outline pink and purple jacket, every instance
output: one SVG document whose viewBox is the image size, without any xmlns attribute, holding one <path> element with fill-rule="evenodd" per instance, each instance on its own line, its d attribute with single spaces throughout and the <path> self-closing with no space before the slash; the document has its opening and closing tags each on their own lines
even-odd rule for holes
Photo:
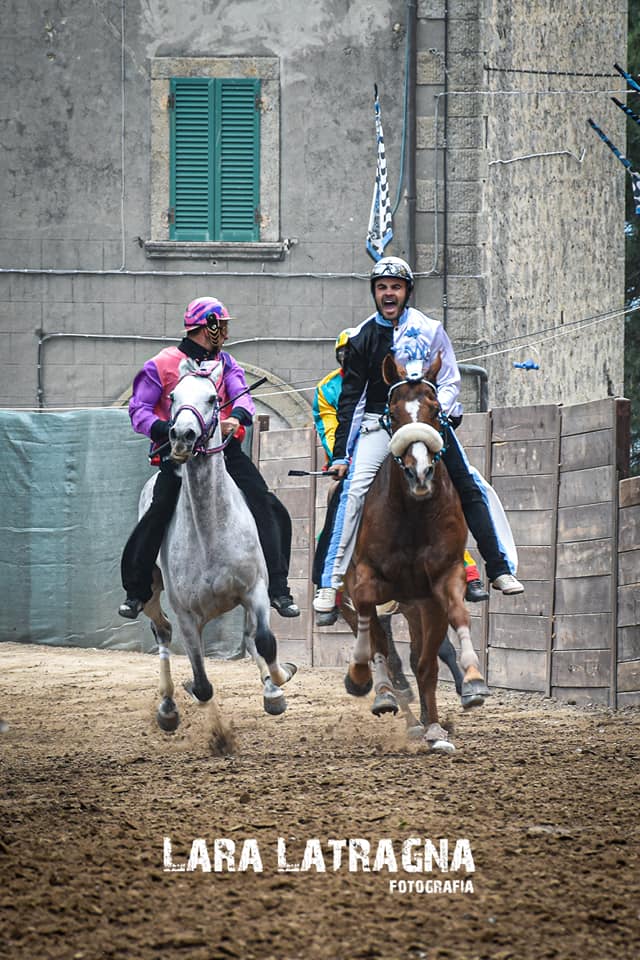
<svg viewBox="0 0 640 960">
<path fill-rule="evenodd" d="M 163 350 L 146 362 L 134 379 L 132 395 L 129 405 L 129 414 L 134 430 L 151 438 L 151 427 L 157 420 L 170 421 L 171 400 L 169 395 L 179 381 L 179 366 L 185 355 L 178 346 L 171 346 Z M 223 370 L 220 394 L 220 399 L 223 404 L 237 396 L 247 387 L 244 371 L 230 354 L 221 351 L 217 358 L 223 361 Z M 232 415 L 238 418 L 242 424 L 247 425 L 251 423 L 256 408 L 250 395 L 246 393 L 231 405 L 222 408 L 220 418 L 225 419 Z"/>
</svg>

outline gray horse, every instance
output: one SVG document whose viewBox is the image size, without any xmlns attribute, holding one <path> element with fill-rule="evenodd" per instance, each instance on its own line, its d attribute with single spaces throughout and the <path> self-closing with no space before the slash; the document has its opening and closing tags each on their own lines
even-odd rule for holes
<svg viewBox="0 0 640 960">
<path fill-rule="evenodd" d="M 219 361 L 200 366 L 187 359 L 180 366 L 180 379 L 171 395 L 171 458 L 181 466 L 182 484 L 176 508 L 161 547 L 153 580 L 153 595 L 144 607 L 158 644 L 160 660 L 160 692 L 162 699 L 156 715 L 161 729 L 172 732 L 180 724 L 170 667 L 171 625 L 160 605 L 160 592 L 165 589 L 193 670 L 193 680 L 183 684 L 191 698 L 205 704 L 214 694 L 205 670 L 202 630 L 207 622 L 241 604 L 245 611 L 244 639 L 260 670 L 265 711 L 276 716 L 284 712 L 287 705 L 281 686 L 296 673 L 296 665 L 278 662 L 276 640 L 270 628 L 267 571 L 254 520 L 241 493 L 225 469 L 219 418 L 219 401 L 216 386 L 223 372 Z M 141 517 L 151 501 L 155 478 L 151 478 L 141 492 L 139 511 Z"/>
</svg>

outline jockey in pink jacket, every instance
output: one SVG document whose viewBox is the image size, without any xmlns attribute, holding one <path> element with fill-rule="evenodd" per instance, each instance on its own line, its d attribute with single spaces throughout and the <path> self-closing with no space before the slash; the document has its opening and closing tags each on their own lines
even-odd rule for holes
<svg viewBox="0 0 640 960">
<path fill-rule="evenodd" d="M 291 546 L 291 520 L 286 508 L 268 488 L 258 470 L 242 450 L 241 443 L 245 427 L 252 423 L 255 407 L 247 389 L 244 371 L 230 354 L 221 349 L 227 335 L 229 314 L 223 303 L 212 297 L 200 297 L 189 304 L 184 316 L 185 336 L 179 345 L 165 348 L 145 363 L 135 378 L 128 411 L 134 430 L 149 437 L 160 461 L 151 504 L 133 531 L 124 549 L 121 562 L 122 581 L 127 597 L 119 608 L 120 616 L 134 620 L 151 596 L 151 583 L 156 558 L 180 491 L 181 480 L 169 455 L 168 437 L 170 425 L 171 393 L 178 381 L 180 364 L 187 356 L 198 363 L 215 357 L 223 362 L 222 382 L 219 388 L 222 402 L 232 401 L 221 409 L 221 429 L 224 436 L 234 435 L 224 449 L 226 469 L 242 492 L 255 520 L 269 575 L 269 593 L 271 604 L 283 617 L 297 617 L 300 612 L 291 595 L 288 583 L 288 574 Z"/>
</svg>

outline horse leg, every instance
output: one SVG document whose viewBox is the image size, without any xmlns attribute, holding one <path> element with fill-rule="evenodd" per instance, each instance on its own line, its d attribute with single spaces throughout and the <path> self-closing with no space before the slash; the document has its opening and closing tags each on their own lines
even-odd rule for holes
<svg viewBox="0 0 640 960">
<path fill-rule="evenodd" d="M 457 658 L 455 649 L 448 635 L 443 640 L 438 651 L 438 656 L 443 663 L 448 667 L 453 677 L 457 694 L 461 695 L 462 690 L 463 676 L 457 662 Z"/>
<path fill-rule="evenodd" d="M 399 708 L 388 669 L 388 636 L 383 629 L 374 607 L 371 615 L 369 628 L 372 643 L 373 657 L 373 676 L 374 690 L 376 695 L 371 710 L 376 717 L 391 712 L 395 715 Z"/>
<path fill-rule="evenodd" d="M 461 585 L 460 577 L 453 573 L 448 584 L 449 604 L 449 621 L 456 632 L 460 645 L 460 663 L 464 671 L 461 687 L 459 691 L 463 708 L 468 709 L 474 706 L 481 706 L 490 692 L 485 680 L 480 671 L 479 660 L 472 645 L 470 629 L 470 617 L 463 600 L 464 594 Z M 458 689 L 458 684 L 456 679 L 456 689 Z"/>
<path fill-rule="evenodd" d="M 446 612 L 436 600 L 430 600 L 419 604 L 422 633 L 417 665 L 418 686 L 424 694 L 427 720 L 424 740 L 432 751 L 454 753 L 455 748 L 447 733 L 439 723 L 436 696 L 436 690 L 438 671 L 438 651 L 448 628 Z"/>
<path fill-rule="evenodd" d="M 179 713 L 173 697 L 174 693 L 174 685 L 172 679 L 170 665 L 170 651 L 169 647 L 172 635 L 171 625 L 160 605 L 160 594 L 162 590 L 162 577 L 157 566 L 154 570 L 152 586 L 153 592 L 151 598 L 145 606 L 144 613 L 151 618 L 151 628 L 157 643 L 160 663 L 160 678 L 159 691 L 162 698 L 157 710 L 157 721 L 161 729 L 167 732 L 174 732 L 179 724 Z"/>
<path fill-rule="evenodd" d="M 350 664 L 344 679 L 345 688 L 350 695 L 359 697 L 366 696 L 371 690 L 373 684 L 369 662 L 370 658 L 370 643 L 368 635 L 368 623 L 366 637 L 362 635 L 358 638 L 360 626 L 358 616 L 354 608 L 347 603 L 347 595 L 344 591 L 340 610 L 341 614 L 351 629 L 355 639 L 354 647 Z"/>
<path fill-rule="evenodd" d="M 192 668 L 193 679 L 183 682 L 183 688 L 196 703 L 205 704 L 213 698 L 214 690 L 207 676 L 205 667 L 203 643 L 201 633 L 201 626 L 197 625 L 190 611 L 182 610 L 176 610 L 182 639 Z"/>
<path fill-rule="evenodd" d="M 414 698 L 413 690 L 404 672 L 401 659 L 396 648 L 391 625 L 391 614 L 379 615 L 380 625 L 384 633 L 387 643 L 388 654 L 387 663 L 393 687 L 400 705 L 411 703 Z"/>
<path fill-rule="evenodd" d="M 401 610 L 408 623 L 410 636 L 410 664 L 414 677 L 418 677 L 418 652 L 421 646 L 421 618 L 415 607 L 402 605 Z M 421 713 L 420 720 L 414 715 L 407 702 L 399 701 L 406 725 L 407 737 L 412 740 L 418 740 L 423 737 L 427 720 L 426 705 L 423 693 L 418 683 L 418 695 Z"/>
<path fill-rule="evenodd" d="M 263 686 L 263 703 L 265 711 L 271 715 L 281 715 L 287 708 L 287 702 L 281 687 L 293 677 L 297 671 L 297 667 L 293 662 L 280 663 L 277 654 L 277 643 L 269 625 L 269 602 L 266 586 L 262 585 L 248 595 L 245 604 L 245 616 L 244 633 L 245 643 L 258 668 Z"/>
</svg>

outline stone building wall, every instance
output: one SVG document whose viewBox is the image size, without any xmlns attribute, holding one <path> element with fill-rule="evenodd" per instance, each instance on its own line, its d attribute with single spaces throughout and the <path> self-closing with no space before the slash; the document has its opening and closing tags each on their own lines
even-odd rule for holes
<svg viewBox="0 0 640 960">
<path fill-rule="evenodd" d="M 586 123 L 591 115 L 618 145 L 624 145 L 624 115 L 609 101 L 612 93 L 620 95 L 625 86 L 612 67 L 626 58 L 626 2 L 608 4 L 527 2 L 508 3 L 477 0 L 426 0 L 418 5 L 423 39 L 418 57 L 418 142 L 419 266 L 425 272 L 437 267 L 440 286 L 444 267 L 441 242 L 436 257 L 431 239 L 436 211 L 439 236 L 447 235 L 446 307 L 442 304 L 437 315 L 444 319 L 460 360 L 470 359 L 488 369 L 490 406 L 555 402 L 573 403 L 623 393 L 624 223 L 624 170 Z M 539 371 L 525 371 L 512 366 L 530 358 L 539 364 Z M 447 34 L 448 86 L 445 93 L 444 20 Z M 445 136 L 445 100 L 448 105 L 446 151 L 441 149 Z M 605 320 L 595 319 L 618 310 L 617 316 Z M 444 205 L 445 153 L 447 201 Z"/>
<path fill-rule="evenodd" d="M 372 264 L 364 244 L 374 173 L 373 84 L 380 88 L 392 200 L 398 203 L 390 252 L 407 256 L 410 249 L 406 196 L 398 187 L 401 164 L 407 15 L 417 11 L 416 155 L 416 240 L 418 306 L 445 321 L 459 358 L 488 368 L 490 405 L 584 400 L 622 392 L 623 346 L 621 317 L 584 327 L 582 319 L 621 308 L 623 300 L 623 169 L 585 124 L 590 113 L 622 145 L 623 121 L 609 100 L 609 88 L 622 89 L 618 79 L 494 72 L 485 68 L 610 74 L 613 62 L 625 62 L 626 3 L 573 0 L 567 4 L 473 0 L 358 0 L 346 5 L 327 0 L 302 8 L 276 0 L 167 4 L 134 0 L 88 5 L 77 0 L 42 8 L 8 0 L 0 48 L 4 87 L 2 172 L 5 188 L 0 237 L 0 330 L 4 335 L 0 404 L 9 407 L 110 405 L 123 395 L 140 363 L 163 344 L 159 338 L 179 336 L 185 303 L 206 291 L 221 297 L 238 317 L 231 332 L 239 360 L 292 386 L 307 400 L 318 377 L 333 366 L 333 339 L 339 330 L 360 321 L 372 308 L 366 277 Z M 267 61 L 279 78 L 279 259 L 263 256 L 151 257 L 149 242 L 163 206 L 152 185 L 152 133 L 157 119 L 159 63 L 204 58 Z M 478 407 L 477 381 L 470 379 L 463 390 L 467 410 Z M 530 356 L 541 361 L 537 373 L 514 370 L 512 363 Z M 560 325 L 575 332 L 542 342 L 542 331 Z M 304 406 L 296 405 L 295 425 L 305 419 Z M 553 154 L 515 161 L 519 155 Z"/>
</svg>

